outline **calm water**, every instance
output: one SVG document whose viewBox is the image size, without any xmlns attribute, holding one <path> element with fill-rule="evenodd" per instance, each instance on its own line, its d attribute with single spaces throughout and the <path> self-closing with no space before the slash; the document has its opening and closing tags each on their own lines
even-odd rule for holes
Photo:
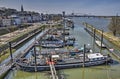
<svg viewBox="0 0 120 79">
<path fill-rule="evenodd" d="M 120 65 L 118 60 L 113 56 L 114 60 L 114 63 L 110 65 L 94 66 L 95 67 L 79 68 L 69 69 L 59 70 L 60 74 L 64 74 L 65 78 L 66 79 L 120 79 Z M 105 19 L 99 18 L 73 18 L 73 19 L 75 23 L 75 28 L 70 30 L 72 31 L 69 33 L 74 36 L 74 38 L 75 36 L 77 40 L 76 42 L 78 43 L 77 47 L 80 47 L 84 45 L 84 44 L 88 45 L 92 45 L 92 40 L 93 40 L 91 36 L 84 30 L 84 25 L 83 27 L 82 22 L 86 21 L 90 23 L 100 29 L 103 27 L 108 31 L 107 26 L 109 22 L 110 21 Z M 48 79 L 49 77 L 47 76 L 48 72 L 40 72 L 34 73 L 26 72 L 18 70 L 14 70 L 10 72 L 6 78 L 7 79 Z M 95 50 L 97 52 L 99 52 L 100 50 L 96 45 Z M 106 53 L 110 53 L 106 50 L 104 50 L 101 52 Z"/>
</svg>

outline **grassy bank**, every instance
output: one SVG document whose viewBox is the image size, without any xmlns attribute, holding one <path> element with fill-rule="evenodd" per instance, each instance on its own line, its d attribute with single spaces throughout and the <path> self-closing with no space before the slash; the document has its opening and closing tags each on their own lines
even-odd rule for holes
<svg viewBox="0 0 120 79">
<path fill-rule="evenodd" d="M 10 52 L 9 49 L 7 49 L 1 53 L 5 53 L 4 52 L 6 53 L 2 55 L 0 57 L 0 63 L 4 60 L 10 56 Z M 12 51 L 12 53 L 16 51 L 14 48 Z"/>
</svg>

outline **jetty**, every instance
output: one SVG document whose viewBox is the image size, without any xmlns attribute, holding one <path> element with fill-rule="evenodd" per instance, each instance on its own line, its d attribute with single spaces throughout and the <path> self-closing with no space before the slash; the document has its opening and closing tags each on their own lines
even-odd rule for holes
<svg viewBox="0 0 120 79">
<path fill-rule="evenodd" d="M 93 37 L 96 38 L 95 39 L 100 41 L 101 40 L 99 36 L 100 36 L 98 33 L 99 32 L 100 34 L 100 30 L 99 30 L 95 28 L 91 25 L 87 23 L 83 23 L 83 25 L 86 27 L 84 29 Z M 111 49 L 111 46 L 109 44 L 109 39 L 108 42 L 103 41 L 102 43 L 103 43 L 108 51 L 120 60 L 120 51 L 119 53 L 118 49 L 114 49 L 113 46 Z M 94 36 L 93 29 L 96 29 L 97 31 L 97 35 L 96 33 L 95 37 Z M 106 40 L 108 39 L 103 39 Z M 113 49 L 112 51 L 110 50 Z M 101 45 L 100 44 L 100 46 L 101 46 Z"/>
</svg>

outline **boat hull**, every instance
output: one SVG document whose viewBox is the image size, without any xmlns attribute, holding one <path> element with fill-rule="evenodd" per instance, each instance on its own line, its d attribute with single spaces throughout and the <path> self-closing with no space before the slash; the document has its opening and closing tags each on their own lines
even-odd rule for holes
<svg viewBox="0 0 120 79">
<path fill-rule="evenodd" d="M 55 69 L 60 70 L 58 69 L 63 69 L 76 68 L 83 67 L 83 63 L 77 62 L 79 63 L 75 63 L 61 64 L 55 64 Z M 107 62 L 104 60 L 102 61 L 90 62 L 86 62 L 84 65 L 84 67 L 96 66 L 105 64 Z M 19 65 L 20 69 L 26 71 L 34 72 L 35 70 L 35 66 L 30 66 L 26 65 L 26 66 L 22 64 L 18 63 L 16 64 Z M 50 69 L 49 65 L 45 65 L 43 66 L 37 66 L 37 71 L 46 71 L 50 70 Z"/>
</svg>

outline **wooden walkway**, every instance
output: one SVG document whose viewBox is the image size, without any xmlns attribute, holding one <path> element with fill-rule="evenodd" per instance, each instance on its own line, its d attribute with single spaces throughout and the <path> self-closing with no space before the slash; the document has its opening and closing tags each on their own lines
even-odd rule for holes
<svg viewBox="0 0 120 79">
<path fill-rule="evenodd" d="M 58 79 L 58 77 L 56 71 L 54 64 L 50 63 L 49 64 L 50 68 L 52 76 L 51 75 L 52 79 Z"/>
<path fill-rule="evenodd" d="M 120 60 L 120 54 L 119 50 L 115 49 L 113 51 L 109 50 L 111 49 L 110 45 L 106 42 L 103 41 L 103 43 L 106 47 L 107 50 L 116 57 Z M 86 31 L 93 37 L 94 36 L 93 32 L 92 32 L 88 29 L 85 28 Z M 100 37 L 99 38 L 96 34 L 95 39 L 97 40 L 101 40 Z"/>
</svg>

